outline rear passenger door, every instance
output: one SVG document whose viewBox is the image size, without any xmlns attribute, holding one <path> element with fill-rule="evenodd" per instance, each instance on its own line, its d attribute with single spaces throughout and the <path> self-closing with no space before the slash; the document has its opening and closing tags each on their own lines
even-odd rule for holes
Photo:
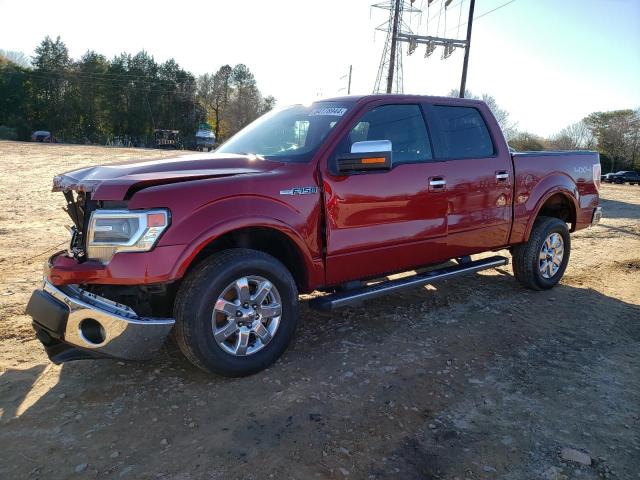
<svg viewBox="0 0 640 480">
<path fill-rule="evenodd" d="M 488 125 L 497 125 L 486 106 L 482 104 L 467 106 L 444 102 L 425 105 L 429 127 L 432 135 L 435 161 L 446 163 L 447 215 L 447 249 L 451 257 L 467 255 L 506 245 L 511 227 L 513 186 L 513 164 L 508 150 L 494 136 L 500 131 L 492 133 Z"/>
</svg>

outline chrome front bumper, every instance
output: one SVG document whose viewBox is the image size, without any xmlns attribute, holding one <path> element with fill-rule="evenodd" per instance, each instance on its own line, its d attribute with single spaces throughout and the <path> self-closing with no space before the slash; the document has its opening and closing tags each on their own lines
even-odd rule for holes
<svg viewBox="0 0 640 480">
<path fill-rule="evenodd" d="M 99 296 L 82 289 L 75 285 L 69 285 L 58 288 L 45 279 L 43 289 L 35 291 L 27 308 L 27 313 L 33 317 L 35 327 L 46 332 L 45 337 L 57 342 L 73 346 L 100 357 L 104 356 L 130 360 L 141 360 L 149 358 L 163 345 L 176 320 L 169 318 L 158 318 L 140 317 L 129 307 Z M 47 321 L 48 311 L 55 322 Z M 69 310 L 65 321 L 64 317 L 66 312 L 64 306 Z M 85 358 L 80 355 L 73 358 Z"/>
</svg>

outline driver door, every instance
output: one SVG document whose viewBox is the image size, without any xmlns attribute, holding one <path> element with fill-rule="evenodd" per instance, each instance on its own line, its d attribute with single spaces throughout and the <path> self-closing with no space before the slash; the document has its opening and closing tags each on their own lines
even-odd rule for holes
<svg viewBox="0 0 640 480">
<path fill-rule="evenodd" d="M 338 284 L 349 280 L 377 276 L 395 271 L 400 271 L 446 259 L 446 225 L 447 203 L 446 184 L 439 179 L 446 177 L 446 162 L 434 162 L 431 145 L 421 106 L 413 103 L 372 106 L 354 122 L 331 156 L 322 165 L 326 222 L 326 278 L 328 284 Z M 351 147 L 355 142 L 389 140 L 392 145 L 392 166 L 390 170 L 337 173 L 337 156 L 351 153 Z"/>
</svg>

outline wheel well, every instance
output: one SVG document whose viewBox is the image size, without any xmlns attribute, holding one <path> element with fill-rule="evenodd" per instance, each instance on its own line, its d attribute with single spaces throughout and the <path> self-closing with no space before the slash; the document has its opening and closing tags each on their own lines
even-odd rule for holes
<svg viewBox="0 0 640 480">
<path fill-rule="evenodd" d="M 284 264 L 291 273 L 295 281 L 299 291 L 305 291 L 307 284 L 306 270 L 303 257 L 296 244 L 287 235 L 272 228 L 264 227 L 250 227 L 229 232 L 213 240 L 200 251 L 189 265 L 187 273 L 203 260 L 214 253 L 231 248 L 246 248 L 261 251 L 274 257 Z"/>
<path fill-rule="evenodd" d="M 575 230 L 576 218 L 576 211 L 572 201 L 565 195 L 561 193 L 557 193 L 547 199 L 538 213 L 538 216 L 554 217 L 562 220 L 566 223 L 571 224 L 571 231 Z"/>
</svg>

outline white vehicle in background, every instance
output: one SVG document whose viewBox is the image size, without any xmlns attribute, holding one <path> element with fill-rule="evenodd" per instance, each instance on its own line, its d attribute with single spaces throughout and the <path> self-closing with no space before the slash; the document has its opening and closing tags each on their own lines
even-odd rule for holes
<svg viewBox="0 0 640 480">
<path fill-rule="evenodd" d="M 196 149 L 200 151 L 210 151 L 215 148 L 216 143 L 216 139 L 211 126 L 206 123 L 201 123 L 199 128 L 195 135 L 196 143 Z"/>
</svg>

